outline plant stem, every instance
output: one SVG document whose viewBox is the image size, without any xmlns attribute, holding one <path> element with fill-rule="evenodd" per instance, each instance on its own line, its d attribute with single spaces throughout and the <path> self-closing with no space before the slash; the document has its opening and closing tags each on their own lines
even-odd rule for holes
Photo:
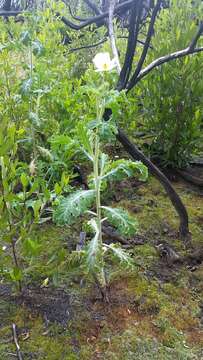
<svg viewBox="0 0 203 360">
<path fill-rule="evenodd" d="M 101 180 L 99 163 L 100 155 L 100 140 L 98 132 L 98 127 L 97 127 L 95 135 L 95 139 L 94 160 L 94 178 L 95 182 L 96 200 L 96 210 L 98 227 L 99 235 L 99 245 L 102 249 L 102 224 L 101 203 L 101 193 L 100 195 L 101 187 Z M 102 266 L 100 275 L 98 280 L 98 278 L 96 274 L 95 277 L 99 286 L 102 296 L 105 301 L 106 297 L 106 282 L 105 277 L 104 270 L 103 266 Z M 103 109 L 98 105 L 100 105 L 98 100 L 97 107 L 97 117 L 98 125 L 102 121 L 102 117 Z M 103 262 L 103 255 L 101 261 Z"/>
<path fill-rule="evenodd" d="M 99 232 L 99 237 L 100 245 L 102 244 L 102 240 L 101 221 L 101 207 L 100 188 L 100 182 L 101 182 L 99 174 L 99 151 L 100 147 L 99 138 L 98 134 L 96 134 L 95 145 L 94 168 L 95 185 L 96 195 L 96 209 L 97 217 Z"/>
</svg>

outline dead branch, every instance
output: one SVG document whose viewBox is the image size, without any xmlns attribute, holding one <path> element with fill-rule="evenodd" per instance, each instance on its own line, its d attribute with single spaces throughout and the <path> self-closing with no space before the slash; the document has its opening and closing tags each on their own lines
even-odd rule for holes
<svg viewBox="0 0 203 360">
<path fill-rule="evenodd" d="M 80 46 L 82 47 L 72 48 L 70 49 L 69 52 L 70 53 L 78 51 L 85 49 L 89 49 L 94 48 L 101 45 L 108 40 L 106 39 L 108 38 L 105 38 L 103 39 L 97 43 L 88 45 Z"/>
<path fill-rule="evenodd" d="M 84 1 L 93 12 L 97 15 L 101 14 L 100 10 L 98 8 L 95 3 L 90 0 L 84 0 Z"/>
<path fill-rule="evenodd" d="M 203 51 L 203 47 L 195 48 L 197 42 L 200 36 L 202 35 L 203 31 L 203 22 L 201 22 L 198 30 L 190 45 L 186 48 L 161 57 L 157 59 L 156 59 L 147 66 L 141 71 L 140 71 L 138 75 L 134 80 L 134 81 L 131 80 L 127 86 L 127 91 L 130 91 L 141 79 L 147 75 L 155 68 L 161 65 L 170 61 L 175 60 L 182 57 Z"/>
<path fill-rule="evenodd" d="M 131 70 L 135 51 L 138 37 L 139 30 L 139 26 L 141 19 L 142 6 L 142 2 L 143 1 L 139 0 L 138 1 L 134 0 L 131 6 L 131 13 L 129 27 L 129 31 L 127 47 L 125 57 L 124 63 L 121 70 L 120 75 L 118 82 L 117 88 L 119 91 L 125 88 L 130 75 Z"/>
<path fill-rule="evenodd" d="M 72 22 L 68 19 L 60 14 L 61 13 L 56 13 L 56 16 L 60 18 L 63 23 L 68 26 L 74 30 L 80 30 L 92 24 L 94 24 L 98 26 L 98 27 L 104 25 L 104 21 L 109 15 L 109 11 L 107 11 L 101 14 L 90 18 L 85 21 L 81 22 L 80 24 L 76 24 Z M 114 12 L 114 16 L 117 12 L 121 11 L 123 12 L 128 10 L 133 2 L 134 0 L 129 0 L 122 3 L 115 7 Z"/>
<path fill-rule="evenodd" d="M 141 69 L 146 58 L 149 48 L 152 36 L 153 36 L 154 30 L 154 26 L 158 12 L 160 9 L 162 0 L 158 0 L 156 5 L 153 10 L 146 38 L 142 53 L 139 60 L 134 73 L 130 81 L 129 82 L 129 87 L 134 84 L 135 80 L 140 72 Z"/>
</svg>

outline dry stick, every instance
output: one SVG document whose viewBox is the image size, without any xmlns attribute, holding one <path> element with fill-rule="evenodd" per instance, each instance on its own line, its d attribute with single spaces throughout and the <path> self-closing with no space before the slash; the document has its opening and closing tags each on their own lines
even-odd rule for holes
<svg viewBox="0 0 203 360">
<path fill-rule="evenodd" d="M 23 360 L 23 358 L 22 354 L 20 350 L 20 345 L 19 347 L 17 336 L 16 330 L 16 326 L 13 322 L 12 326 L 13 340 L 15 344 L 16 348 L 16 352 L 18 360 Z"/>
<path fill-rule="evenodd" d="M 121 70 L 121 66 L 120 64 L 118 52 L 117 50 L 115 36 L 113 24 L 113 19 L 114 11 L 116 0 L 109 0 L 109 14 L 108 23 L 109 35 L 110 43 L 113 55 L 115 60 L 118 73 L 119 75 Z"/>
</svg>

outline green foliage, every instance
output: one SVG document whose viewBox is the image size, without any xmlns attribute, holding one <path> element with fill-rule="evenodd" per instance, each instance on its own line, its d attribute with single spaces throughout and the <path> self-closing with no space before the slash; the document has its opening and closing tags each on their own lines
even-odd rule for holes
<svg viewBox="0 0 203 360">
<path fill-rule="evenodd" d="M 135 218 L 129 215 L 125 210 L 118 208 L 113 208 L 105 206 L 102 206 L 102 210 L 104 211 L 104 214 L 107 218 L 110 223 L 115 226 L 121 235 L 129 237 L 133 236 L 137 230 L 138 226 L 138 224 Z"/>
<path fill-rule="evenodd" d="M 65 224 L 69 225 L 75 221 L 75 219 L 85 212 L 92 204 L 94 200 L 95 191 L 93 190 L 80 190 L 78 191 L 73 193 L 68 197 L 61 200 L 59 200 L 59 204 L 56 209 L 54 213 L 54 221 L 58 223 L 59 224 Z"/>
<path fill-rule="evenodd" d="M 88 83 L 80 89 L 80 94 L 86 94 L 91 104 L 95 104 L 95 109 L 90 110 L 96 115 L 96 120 L 89 119 L 86 125 L 82 122 L 77 125 L 76 132 L 77 139 L 81 150 L 92 164 L 93 172 L 89 178 L 88 184 L 91 190 L 81 190 L 73 193 L 67 197 L 62 199 L 58 199 L 59 203 L 55 210 L 53 219 L 59 224 L 71 224 L 81 215 L 87 213 L 93 216 L 89 223 L 92 229 L 94 234 L 86 249 L 86 261 L 85 266 L 88 271 L 98 282 L 103 289 L 106 285 L 104 266 L 105 254 L 107 250 L 111 250 L 115 255 L 125 262 L 129 263 L 129 258 L 125 252 L 120 249 L 109 246 L 109 247 L 103 246 L 102 233 L 102 222 L 106 219 L 115 226 L 122 235 L 129 236 L 133 236 L 137 230 L 137 221 L 124 210 L 101 206 L 101 193 L 107 186 L 109 182 L 115 180 L 119 181 L 126 177 L 131 177 L 138 173 L 143 181 L 147 179 L 147 171 L 144 165 L 139 162 L 133 162 L 129 160 L 110 161 L 108 155 L 102 151 L 102 144 L 111 140 L 114 132 L 110 121 L 110 129 L 107 124 L 105 131 L 103 131 L 103 114 L 107 105 L 114 104 L 113 100 L 109 101 L 109 98 L 113 99 L 117 97 L 117 91 L 109 90 L 109 84 L 102 82 L 103 78 L 101 76 L 101 85 Z M 90 211 L 94 201 L 96 212 Z"/>
<path fill-rule="evenodd" d="M 158 160 L 162 166 L 169 166 L 175 168 L 181 168 L 186 166 L 193 155 L 199 151 L 202 140 L 201 131 L 203 112 L 202 102 L 203 82 L 201 75 L 203 69 L 202 60 L 202 54 L 200 53 L 167 63 L 158 68 L 141 81 L 138 90 L 138 94 L 141 98 L 141 102 L 143 107 L 139 117 L 143 124 L 143 128 L 151 137 L 146 141 L 150 155 Z M 201 17 L 202 9 L 202 2 L 193 2 L 187 1 L 172 1 L 170 7 L 161 12 L 160 16 L 156 23 L 155 34 L 153 41 L 153 50 L 150 51 L 147 62 L 151 62 L 153 59 L 186 47 L 190 44 L 193 35 L 197 30 L 198 21 L 194 14 Z M 202 45 L 201 37 L 198 42 L 198 46 Z"/>
</svg>

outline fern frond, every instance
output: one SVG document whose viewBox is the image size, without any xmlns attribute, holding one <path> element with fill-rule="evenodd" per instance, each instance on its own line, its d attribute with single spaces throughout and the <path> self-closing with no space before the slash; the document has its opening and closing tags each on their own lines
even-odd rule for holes
<svg viewBox="0 0 203 360">
<path fill-rule="evenodd" d="M 53 219 L 57 224 L 61 225 L 65 224 L 69 225 L 73 223 L 77 217 L 84 213 L 91 205 L 93 203 L 94 199 L 95 191 L 93 190 L 80 190 L 76 192 L 67 197 L 62 199 L 57 207 L 54 212 Z"/>
<path fill-rule="evenodd" d="M 120 208 L 114 208 L 103 206 L 102 205 L 102 209 L 109 222 L 114 226 L 115 226 L 121 235 L 126 236 L 132 236 L 136 233 L 138 229 L 138 225 L 137 221 L 134 217 L 130 216 L 128 212 Z"/>
</svg>

